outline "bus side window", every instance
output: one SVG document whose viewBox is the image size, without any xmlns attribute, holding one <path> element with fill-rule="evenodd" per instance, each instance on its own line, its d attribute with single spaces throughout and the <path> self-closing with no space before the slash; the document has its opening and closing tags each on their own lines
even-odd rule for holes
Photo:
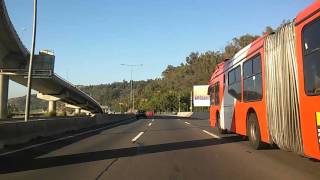
<svg viewBox="0 0 320 180">
<path fill-rule="evenodd" d="M 220 104 L 219 99 L 219 83 L 220 85 L 219 81 L 216 83 L 215 83 L 214 87 L 215 91 L 214 89 L 215 93 L 214 97 L 215 101 L 214 99 L 215 102 L 215 105 L 219 105 Z"/>
<path fill-rule="evenodd" d="M 240 65 L 238 66 L 230 71 L 229 70 L 228 77 L 228 93 L 232 96 L 238 100 L 241 100 L 241 91 L 242 93 L 241 86 L 241 70 Z"/>
<path fill-rule="evenodd" d="M 310 96 L 319 96 L 320 94 L 320 40 L 320 18 L 319 18 L 305 26 L 302 33 L 303 33 L 303 52 L 304 58 L 303 62 L 304 74 L 304 79 L 305 93 Z"/>
<path fill-rule="evenodd" d="M 219 99 L 219 81 L 217 82 L 211 87 L 210 88 L 210 93 L 211 105 L 218 105 L 220 104 Z"/>
<path fill-rule="evenodd" d="M 261 58 L 260 54 L 244 62 L 243 67 L 243 71 L 244 77 L 243 79 L 244 101 L 257 101 L 262 99 L 262 83 L 261 64 Z"/>
<path fill-rule="evenodd" d="M 215 94 L 214 89 L 214 85 L 209 87 L 211 88 L 209 89 L 210 93 L 210 99 L 211 105 L 215 105 L 215 99 L 214 98 Z"/>
</svg>

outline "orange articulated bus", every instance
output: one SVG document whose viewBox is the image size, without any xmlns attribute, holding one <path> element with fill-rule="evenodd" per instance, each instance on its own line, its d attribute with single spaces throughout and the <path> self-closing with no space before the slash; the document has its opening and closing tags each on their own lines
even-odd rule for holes
<svg viewBox="0 0 320 180">
<path fill-rule="evenodd" d="M 211 126 L 216 127 L 222 132 L 228 131 L 236 133 L 241 135 L 248 136 L 250 144 L 257 149 L 261 148 L 265 144 L 275 144 L 281 149 L 294 152 L 312 158 L 320 159 L 320 1 L 316 1 L 300 13 L 292 22 L 285 25 L 276 32 L 263 36 L 236 53 L 234 57 L 218 64 L 209 82 L 209 92 L 211 97 L 210 116 L 210 122 Z"/>
</svg>

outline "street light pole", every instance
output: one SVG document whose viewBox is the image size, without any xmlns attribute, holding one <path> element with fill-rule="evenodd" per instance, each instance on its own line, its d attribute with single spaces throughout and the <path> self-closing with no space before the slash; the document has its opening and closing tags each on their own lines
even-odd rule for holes
<svg viewBox="0 0 320 180">
<path fill-rule="evenodd" d="M 27 87 L 26 103 L 25 108 L 25 119 L 24 117 L 25 122 L 27 122 L 29 118 L 30 110 L 30 98 L 32 82 L 32 65 L 34 56 L 35 48 L 36 37 L 37 19 L 37 0 L 34 0 L 34 4 L 33 19 L 33 24 L 32 39 L 32 43 L 30 55 L 29 62 L 28 76 Z"/>
<path fill-rule="evenodd" d="M 121 64 L 119 65 L 126 66 L 130 67 L 131 74 L 130 75 L 130 80 L 131 78 L 130 83 L 130 100 L 132 105 L 131 108 L 132 108 L 131 111 L 133 111 L 135 107 L 134 106 L 134 97 L 133 82 L 133 69 L 134 67 L 143 66 L 143 64 Z"/>
<path fill-rule="evenodd" d="M 130 82 L 130 100 L 132 104 L 132 108 L 131 111 L 135 110 L 134 109 L 134 101 L 133 86 L 133 80 L 132 75 L 133 77 L 132 73 L 133 75 L 133 68 L 134 67 L 130 66 L 131 73 Z"/>
<path fill-rule="evenodd" d="M 179 92 L 178 99 L 178 112 L 182 111 L 181 110 L 180 107 L 181 103 L 181 99 L 180 94 Z"/>
<path fill-rule="evenodd" d="M 193 112 L 193 91 L 191 91 L 190 96 L 190 112 Z"/>
</svg>

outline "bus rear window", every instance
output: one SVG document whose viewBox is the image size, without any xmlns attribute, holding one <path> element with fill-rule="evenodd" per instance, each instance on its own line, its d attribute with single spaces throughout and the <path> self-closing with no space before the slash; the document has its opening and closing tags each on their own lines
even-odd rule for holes
<svg viewBox="0 0 320 180">
<path fill-rule="evenodd" d="M 320 95 L 320 18 L 318 18 L 318 19 L 305 26 L 303 30 L 303 49 L 304 59 L 303 63 L 304 69 L 304 73 L 305 91 L 307 95 Z"/>
</svg>

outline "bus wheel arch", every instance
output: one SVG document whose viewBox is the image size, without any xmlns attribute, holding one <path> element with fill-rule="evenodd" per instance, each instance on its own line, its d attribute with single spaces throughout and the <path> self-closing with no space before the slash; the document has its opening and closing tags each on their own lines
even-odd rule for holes
<svg viewBox="0 0 320 180">
<path fill-rule="evenodd" d="M 216 126 L 214 126 L 218 129 L 218 133 L 221 134 L 226 134 L 229 132 L 225 129 L 222 129 L 221 126 L 220 120 L 221 120 L 220 116 L 220 112 L 218 110 L 216 113 Z"/>
<path fill-rule="evenodd" d="M 247 113 L 246 122 L 246 133 L 249 140 L 250 145 L 255 149 L 262 149 L 264 146 L 264 144 L 261 140 L 261 134 L 260 127 L 258 119 L 258 117 L 255 110 L 253 108 L 249 108 Z"/>
</svg>

